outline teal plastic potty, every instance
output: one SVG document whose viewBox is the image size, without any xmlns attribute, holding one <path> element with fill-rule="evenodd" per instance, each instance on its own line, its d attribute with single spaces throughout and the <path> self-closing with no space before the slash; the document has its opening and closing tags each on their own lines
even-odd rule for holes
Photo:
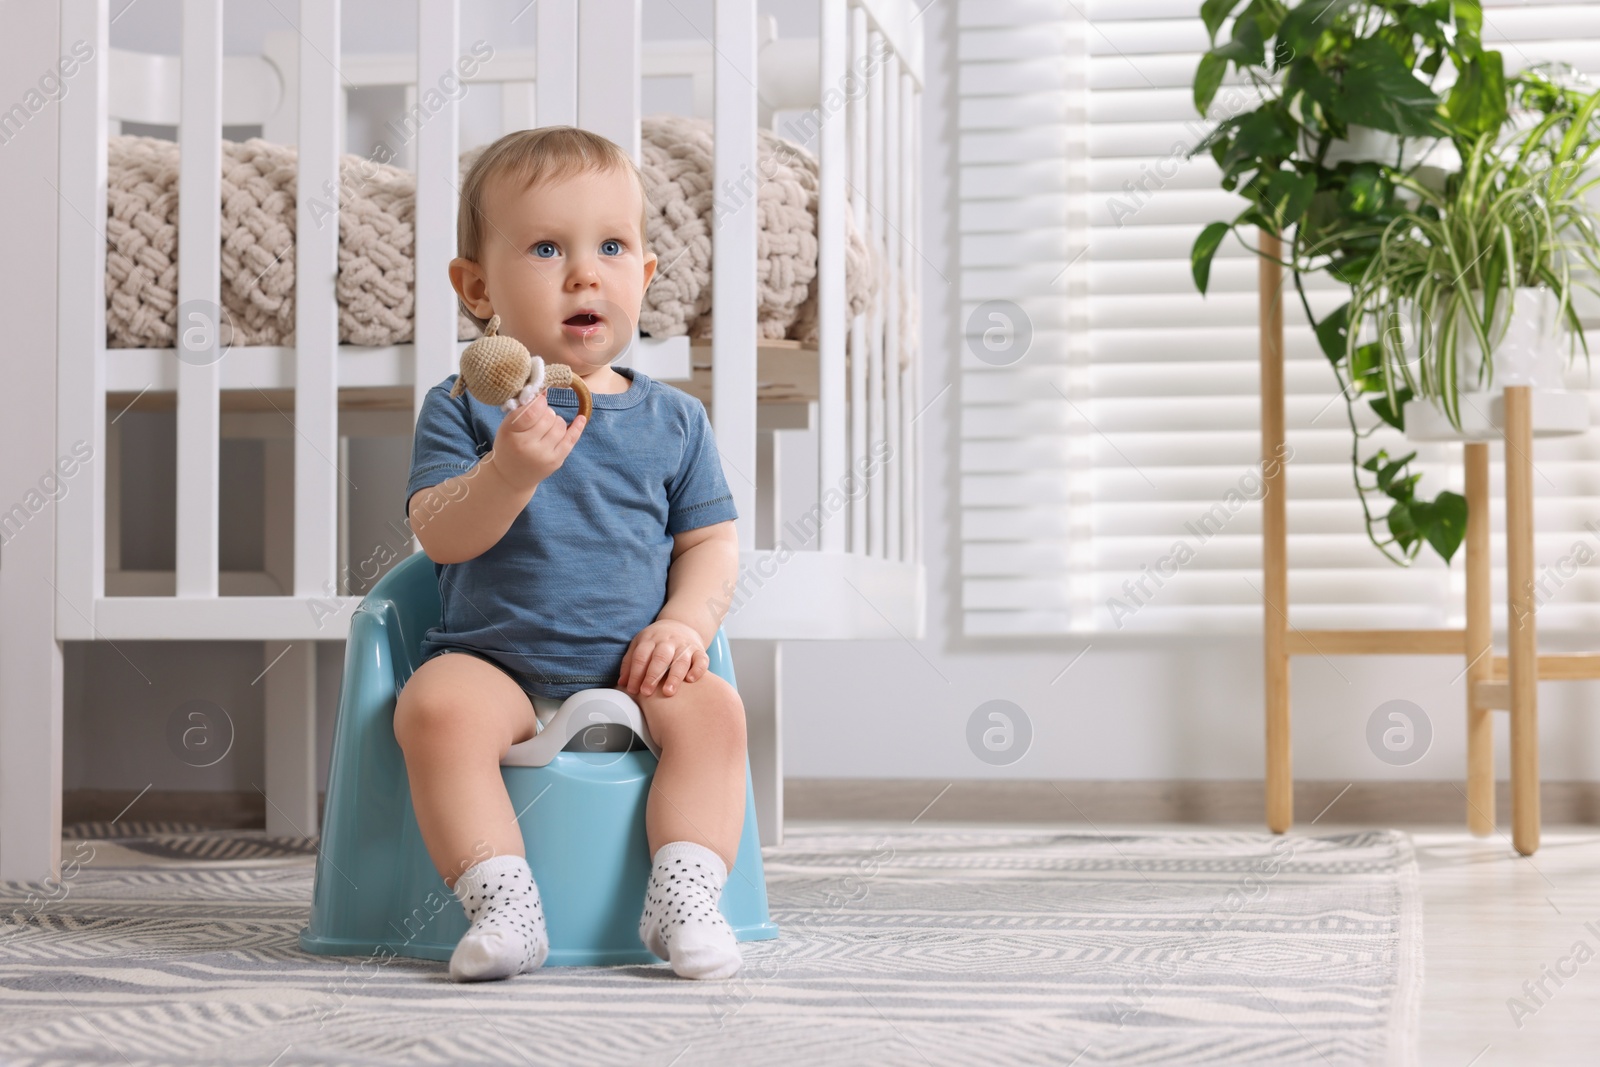
<svg viewBox="0 0 1600 1067">
<path fill-rule="evenodd" d="M 392 732 L 397 692 L 418 666 L 421 638 L 441 617 L 434 565 L 421 551 L 393 567 L 362 601 L 351 620 L 310 917 L 299 938 L 303 950 L 324 955 L 399 955 L 446 961 L 468 926 L 464 911 L 429 859 L 414 814 L 402 752 Z M 561 701 L 534 701 L 541 728 L 536 736 L 511 748 L 500 769 L 524 838 L 528 862 L 539 889 L 551 946 L 546 966 L 609 965 L 664 962 L 644 947 L 637 932 L 652 862 L 645 830 L 646 801 L 659 754 L 635 702 L 619 689 L 588 689 Z M 740 941 L 776 939 L 779 929 L 770 920 L 748 758 L 746 812 L 736 863 L 725 884 L 719 907 Z M 736 685 L 726 636 L 720 629 L 708 651 L 711 671 Z"/>
</svg>

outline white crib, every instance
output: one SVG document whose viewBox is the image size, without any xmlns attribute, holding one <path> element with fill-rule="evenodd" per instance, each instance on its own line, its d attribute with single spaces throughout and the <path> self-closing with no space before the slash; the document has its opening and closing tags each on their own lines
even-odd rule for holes
<svg viewBox="0 0 1600 1067">
<path fill-rule="evenodd" d="M 266 140 L 299 143 L 299 189 L 336 188 L 349 86 L 429 85 L 463 55 L 458 0 L 417 0 L 417 55 L 341 57 L 338 3 L 300 0 L 298 35 L 271 41 L 262 56 L 223 58 L 220 3 L 184 0 L 181 57 L 154 57 L 109 49 L 107 0 L 59 0 L 59 49 L 0 44 L 0 57 L 47 69 L 77 41 L 94 48 L 58 103 L 59 131 L 55 397 L 28 412 L 58 457 L 88 441 L 87 478 L 56 503 L 53 583 L 9 589 L 0 663 L 44 665 L 7 680 L 0 698 L 0 878 L 42 877 L 60 866 L 61 640 L 252 640 L 266 643 L 265 751 L 268 830 L 286 835 L 317 833 L 315 641 L 341 637 L 360 598 L 348 591 L 341 448 L 350 436 L 408 436 L 426 389 L 456 369 L 456 300 L 444 270 L 455 249 L 458 104 L 450 98 L 419 127 L 412 164 L 417 172 L 415 344 L 376 348 L 338 344 L 337 225 L 315 225 L 309 196 L 298 197 L 295 347 L 232 347 L 218 360 L 214 331 L 184 337 L 181 350 L 106 348 L 104 228 L 108 137 L 126 120 L 176 125 L 181 154 L 177 301 L 219 303 L 219 200 L 222 125 L 261 123 Z M 699 368 L 738 516 L 742 577 L 726 622 L 749 719 L 750 754 L 763 843 L 778 843 L 782 827 L 781 640 L 921 637 L 925 611 L 919 509 L 919 360 L 899 366 L 903 312 L 919 306 L 921 32 L 910 0 L 821 0 L 819 38 L 776 41 L 750 0 L 715 0 L 714 41 L 641 42 L 639 0 L 539 0 L 535 49 L 502 48 L 466 82 L 498 86 L 506 128 L 572 122 L 605 134 L 638 156 L 642 76 L 690 77 L 696 109 L 714 121 L 716 188 L 730 190 L 756 171 L 757 129 L 776 109 L 809 108 L 819 136 L 819 347 L 757 341 L 755 263 L 758 222 L 754 197 L 735 198 L 714 231 L 713 345 L 638 339 L 628 362 L 689 389 Z M 177 407 L 176 573 L 128 572 L 120 567 L 116 415 L 132 404 Z M 267 438 L 266 564 L 264 572 L 219 572 L 219 450 L 228 435 Z M 879 257 L 880 296 L 872 313 L 846 321 L 846 201 Z M 782 492 L 784 460 L 816 472 L 802 501 Z M 802 509 L 815 538 L 782 522 Z M 811 442 L 805 455 L 783 441 Z"/>
</svg>

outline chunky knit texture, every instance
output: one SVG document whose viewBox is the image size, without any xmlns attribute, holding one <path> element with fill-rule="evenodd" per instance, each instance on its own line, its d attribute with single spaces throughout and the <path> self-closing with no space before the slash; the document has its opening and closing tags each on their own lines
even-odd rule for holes
<svg viewBox="0 0 1600 1067">
<path fill-rule="evenodd" d="M 718 906 L 727 875 L 725 864 L 715 852 L 695 842 L 681 841 L 663 845 L 656 853 L 639 928 L 640 938 L 651 952 L 668 961 L 678 976 L 699 979 L 724 979 L 736 974 L 742 962 L 737 939 Z"/>
<path fill-rule="evenodd" d="M 221 208 L 221 320 L 216 327 L 222 345 L 294 345 L 297 148 L 253 138 L 244 142 L 222 141 Z M 106 235 L 107 347 L 171 347 L 177 328 L 178 145 L 164 139 L 120 135 L 109 138 Z M 658 255 L 657 273 L 643 295 L 638 326 L 654 338 L 684 334 L 700 341 L 711 337 L 711 245 L 717 217 L 712 188 L 712 126 L 707 120 L 657 114 L 641 122 L 641 170 L 647 193 L 647 246 Z M 386 162 L 345 153 L 339 160 L 337 293 L 340 343 L 379 346 L 413 341 L 415 275 L 414 174 Z M 759 336 L 816 341 L 818 165 L 813 154 L 769 130 L 759 132 L 757 315 Z M 869 310 L 879 301 L 880 262 L 846 206 L 846 292 L 851 317 Z M 917 345 L 916 315 L 907 276 L 901 277 L 899 364 L 907 367 Z M 479 327 L 457 309 L 457 338 L 477 338 Z M 319 219 L 331 216 L 333 197 L 321 190 L 315 204 Z M 478 146 L 458 157 L 461 176 L 487 146 Z"/>
<path fill-rule="evenodd" d="M 465 871 L 452 887 L 472 924 L 455 948 L 450 961 L 450 975 L 456 982 L 505 978 L 541 967 L 548 954 L 549 944 L 538 889 L 524 856 L 505 854 L 485 860 Z"/>
</svg>

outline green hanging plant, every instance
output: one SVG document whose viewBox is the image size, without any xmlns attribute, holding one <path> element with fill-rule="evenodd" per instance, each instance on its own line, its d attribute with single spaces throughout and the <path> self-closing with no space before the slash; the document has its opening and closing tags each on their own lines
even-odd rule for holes
<svg viewBox="0 0 1600 1067">
<path fill-rule="evenodd" d="M 1213 258 L 1229 233 L 1260 255 L 1243 231 L 1251 226 L 1283 238 L 1285 266 L 1343 397 L 1352 435 L 1351 468 L 1369 539 L 1390 561 L 1409 566 L 1426 544 L 1449 562 L 1465 537 L 1466 501 L 1447 489 L 1429 499 L 1416 492 L 1422 476 L 1409 469 L 1416 453 L 1392 458 L 1385 449 L 1364 457 L 1361 446 L 1381 424 L 1404 430 L 1404 405 L 1422 385 L 1399 374 L 1380 341 L 1358 344 L 1360 325 L 1396 311 L 1381 282 L 1318 321 L 1311 309 L 1303 279 L 1322 272 L 1357 291 L 1375 262 L 1393 264 L 1405 230 L 1450 203 L 1461 187 L 1418 148 L 1466 159 L 1481 145 L 1495 145 L 1514 108 L 1542 113 L 1553 130 L 1573 131 L 1579 145 L 1591 144 L 1586 97 L 1547 70 L 1537 68 L 1507 79 L 1500 53 L 1482 47 L 1482 9 L 1476 0 L 1307 0 L 1291 8 L 1280 0 L 1205 0 L 1200 11 L 1213 44 L 1195 70 L 1194 101 L 1202 116 L 1212 108 L 1230 68 L 1244 75 L 1260 103 L 1225 116 L 1191 154 L 1208 152 L 1222 170 L 1221 187 L 1241 194 L 1249 203 L 1234 220 L 1207 225 L 1193 244 L 1190 261 L 1196 287 L 1206 292 Z M 1363 430 L 1355 405 L 1363 399 L 1379 423 Z M 1457 75 L 1448 90 L 1434 87 L 1446 65 Z M 1363 140 L 1381 144 L 1386 154 L 1350 150 Z M 1218 38 L 1231 16 L 1230 39 Z"/>
<path fill-rule="evenodd" d="M 1600 107 L 1600 94 L 1589 94 L 1574 113 L 1556 112 L 1503 143 L 1487 132 L 1466 148 L 1461 169 L 1441 192 L 1413 183 L 1420 206 L 1387 225 L 1360 279 L 1353 286 L 1347 316 L 1382 323 L 1416 322 L 1414 345 L 1404 345 L 1404 330 L 1383 330 L 1371 345 L 1358 346 L 1347 338 L 1347 358 L 1375 362 L 1376 370 L 1360 381 L 1365 392 L 1381 392 L 1390 407 L 1414 395 L 1435 399 L 1456 429 L 1461 429 L 1460 342 L 1474 342 L 1483 356 L 1476 385 L 1484 388 L 1494 380 L 1494 351 L 1508 328 L 1518 289 L 1543 288 L 1556 299 L 1556 317 L 1570 327 L 1569 339 L 1588 355 L 1587 340 L 1572 300 L 1575 288 L 1594 292 L 1600 242 L 1588 198 L 1600 181 L 1593 164 L 1600 142 L 1586 137 Z"/>
</svg>

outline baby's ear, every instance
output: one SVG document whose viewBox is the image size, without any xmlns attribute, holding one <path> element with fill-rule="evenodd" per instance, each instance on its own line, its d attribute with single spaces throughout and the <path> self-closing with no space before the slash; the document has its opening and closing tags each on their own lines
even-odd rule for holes
<svg viewBox="0 0 1600 1067">
<path fill-rule="evenodd" d="M 492 318 L 493 310 L 487 291 L 486 277 L 481 266 L 474 261 L 458 257 L 452 260 L 449 266 L 449 277 L 465 309 L 485 320 Z"/>
</svg>

